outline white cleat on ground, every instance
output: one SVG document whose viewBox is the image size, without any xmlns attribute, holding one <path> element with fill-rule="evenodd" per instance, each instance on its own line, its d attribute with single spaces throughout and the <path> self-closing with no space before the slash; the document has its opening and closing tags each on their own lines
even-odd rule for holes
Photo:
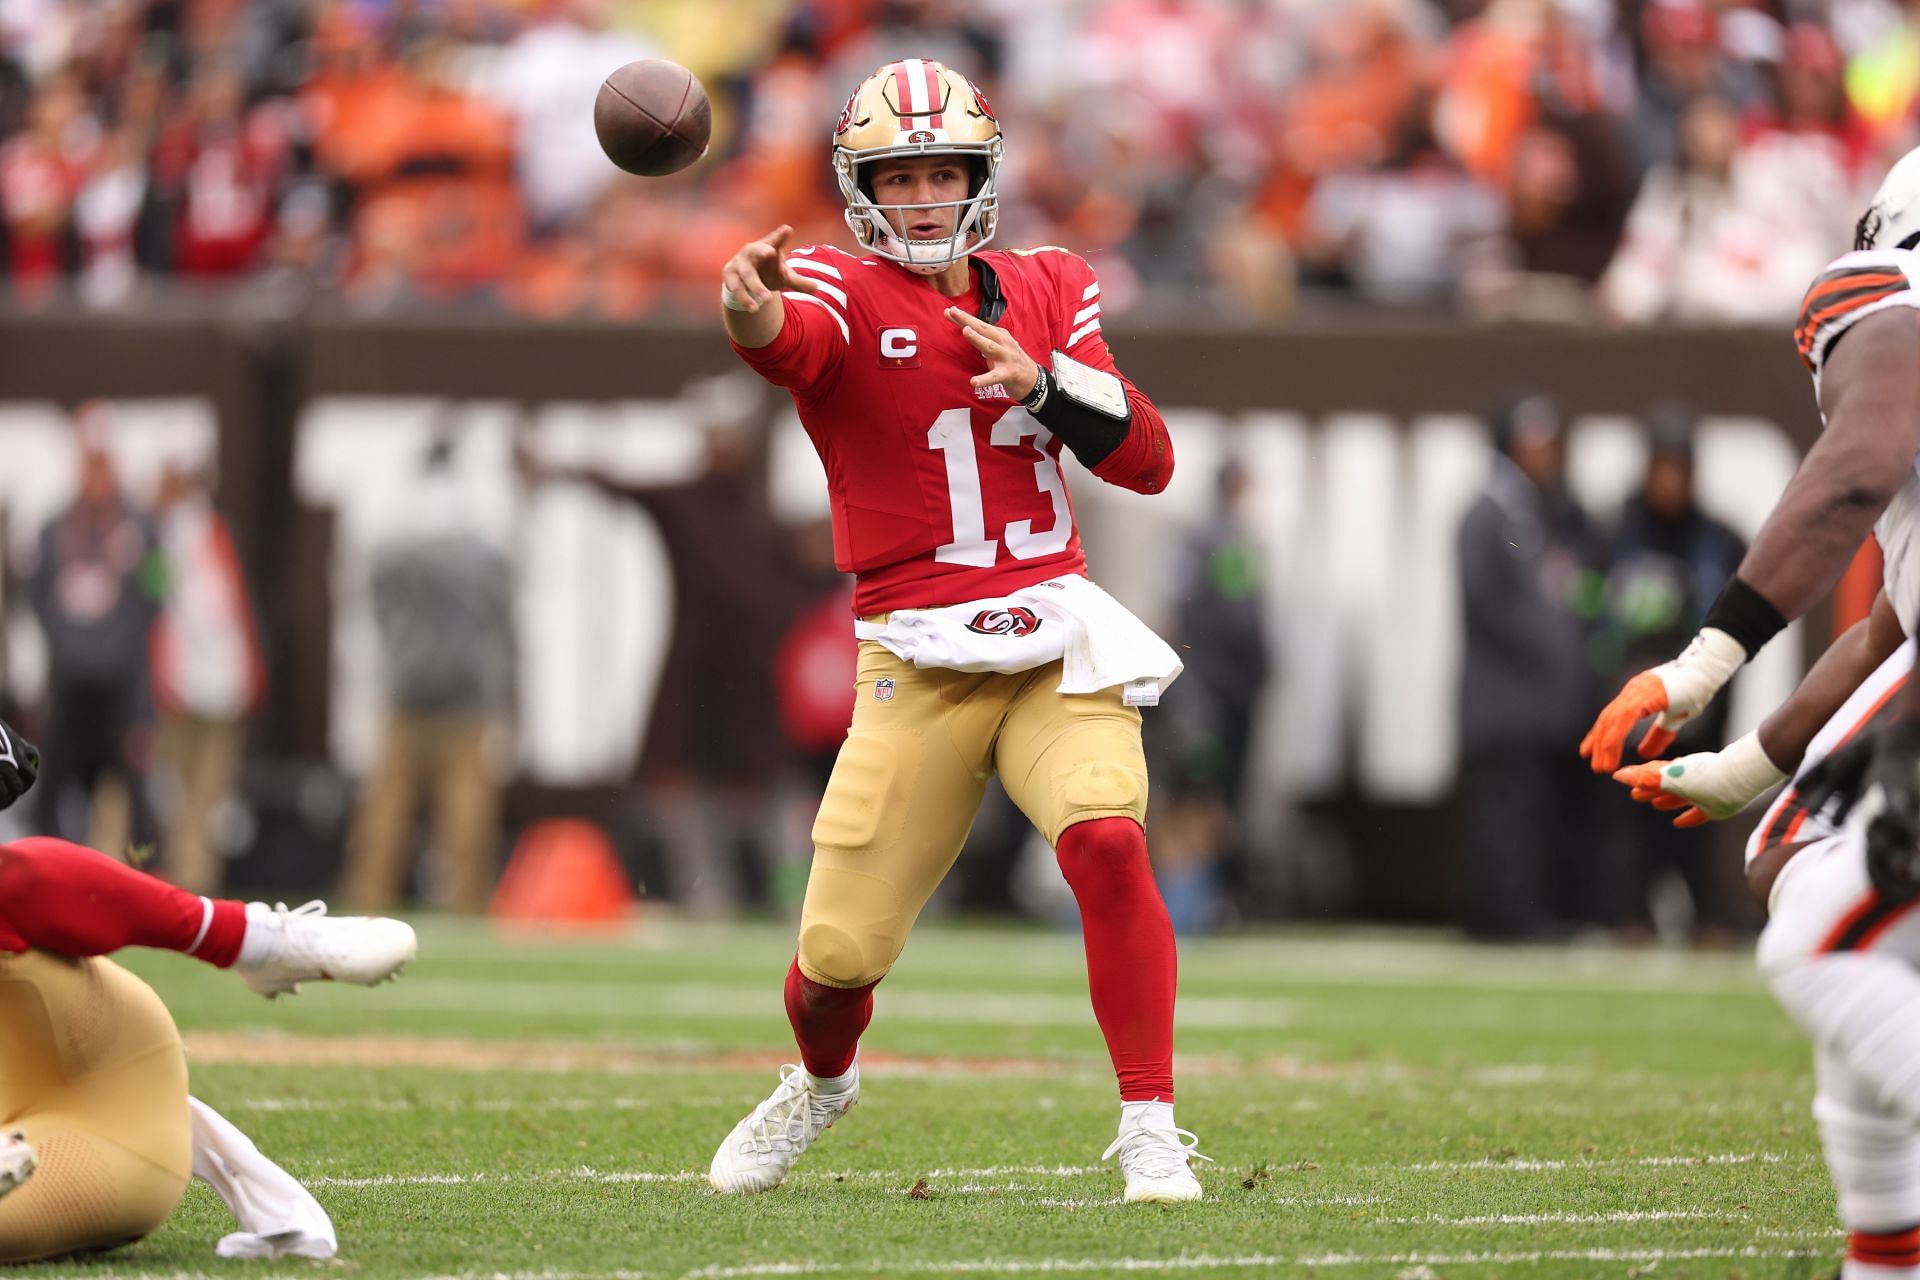
<svg viewBox="0 0 1920 1280">
<path fill-rule="evenodd" d="M 771 1095 L 733 1128 L 714 1155 L 708 1179 L 715 1190 L 727 1194 L 769 1192 L 780 1185 L 796 1160 L 816 1138 L 855 1105 L 859 1090 L 857 1075 L 851 1088 L 840 1094 L 822 1094 L 815 1089 L 812 1077 L 802 1068 L 789 1063 L 781 1068 L 781 1082 Z"/>
<path fill-rule="evenodd" d="M 1201 1200 L 1204 1190 L 1192 1171 L 1190 1160 L 1212 1160 L 1197 1151 L 1197 1136 L 1183 1128 L 1124 1127 L 1101 1157 L 1103 1161 L 1117 1154 L 1126 1185 L 1124 1200 L 1129 1203 L 1173 1203 Z"/>
<path fill-rule="evenodd" d="M 338 981 L 370 986 L 393 980 L 417 955 L 417 940 L 413 929 L 404 922 L 382 917 L 328 917 L 325 904 L 316 900 L 291 911 L 283 904 L 248 903 L 246 909 L 249 930 L 278 931 L 271 939 L 271 948 L 261 960 L 235 963 L 234 969 L 253 990 L 268 997 L 297 992 L 302 981 Z"/>
<path fill-rule="evenodd" d="M 23 1133 L 16 1132 L 0 1134 L 0 1199 L 4 1197 L 24 1183 L 37 1168 L 37 1158 L 34 1149 L 26 1141 Z"/>
</svg>

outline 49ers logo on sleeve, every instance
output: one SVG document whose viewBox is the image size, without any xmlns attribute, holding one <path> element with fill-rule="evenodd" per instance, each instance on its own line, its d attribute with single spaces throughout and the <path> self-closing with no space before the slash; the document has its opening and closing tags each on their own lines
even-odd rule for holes
<svg viewBox="0 0 1920 1280">
<path fill-rule="evenodd" d="M 983 610 L 965 625 L 969 630 L 985 635 L 1025 636 L 1037 630 L 1043 622 L 1031 609 L 1023 607 Z"/>
</svg>

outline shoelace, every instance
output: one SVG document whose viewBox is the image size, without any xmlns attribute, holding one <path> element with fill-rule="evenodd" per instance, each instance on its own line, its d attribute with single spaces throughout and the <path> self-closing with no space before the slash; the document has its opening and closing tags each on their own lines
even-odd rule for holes
<svg viewBox="0 0 1920 1280">
<path fill-rule="evenodd" d="M 781 1089 L 758 1108 L 750 1132 L 751 1147 L 758 1154 L 772 1154 L 776 1140 L 783 1141 L 790 1147 L 796 1147 L 809 1136 L 807 1132 L 815 1111 L 820 1112 L 820 1126 L 824 1127 L 827 1118 L 826 1108 L 819 1105 L 809 1078 L 796 1085 L 794 1081 L 805 1074 L 798 1064 L 784 1064 L 781 1068 Z M 780 1091 L 792 1088 L 783 1098 Z"/>
<path fill-rule="evenodd" d="M 1135 1172 L 1157 1178 L 1169 1177 L 1189 1169 L 1189 1159 L 1212 1162 L 1212 1158 L 1197 1151 L 1197 1135 L 1183 1129 L 1159 1130 L 1139 1127 L 1120 1134 L 1101 1156 L 1103 1161 L 1119 1153 L 1123 1167 L 1131 1166 Z"/>
<path fill-rule="evenodd" d="M 327 907 L 324 901 L 312 900 L 297 908 L 289 908 L 283 903 L 274 903 L 273 912 L 278 917 L 303 916 L 310 917 L 327 915 Z"/>
</svg>

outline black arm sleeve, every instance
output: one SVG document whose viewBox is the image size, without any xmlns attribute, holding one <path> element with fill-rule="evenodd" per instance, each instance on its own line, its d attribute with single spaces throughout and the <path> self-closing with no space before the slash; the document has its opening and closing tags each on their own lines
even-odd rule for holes
<svg viewBox="0 0 1920 1280">
<path fill-rule="evenodd" d="M 1127 419 L 1116 419 L 1072 400 L 1055 385 L 1033 416 L 1068 448 L 1081 463 L 1090 470 L 1108 457 L 1126 440 L 1132 425 L 1130 408 Z"/>
</svg>

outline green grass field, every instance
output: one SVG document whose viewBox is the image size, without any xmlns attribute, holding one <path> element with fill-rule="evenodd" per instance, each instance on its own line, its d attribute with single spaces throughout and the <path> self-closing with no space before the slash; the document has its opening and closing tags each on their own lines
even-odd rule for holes
<svg viewBox="0 0 1920 1280">
<path fill-rule="evenodd" d="M 195 1090 L 313 1188 L 336 1220 L 342 1255 L 332 1264 L 219 1262 L 212 1247 L 231 1222 L 212 1192 L 197 1182 L 167 1229 L 129 1250 L 35 1274 L 721 1279 L 764 1276 L 1176 1275 L 1813 1277 L 1833 1274 L 1842 1246 L 1809 1112 L 1810 1052 L 1754 979 L 1749 958 L 1596 951 L 1475 950 L 1422 934 L 1292 931 L 1183 945 L 1179 1114 L 1218 1163 L 1202 1167 L 1207 1202 L 1176 1207 L 1120 1205 L 1118 1173 L 1096 1165 L 1117 1120 L 1113 1084 L 1087 1003 L 1077 937 L 1006 930 L 924 928 L 879 994 L 860 1107 L 825 1136 L 784 1189 L 762 1198 L 717 1198 L 703 1184 L 711 1149 L 793 1055 L 778 993 L 792 939 L 784 927 L 649 926 L 620 943 L 503 944 L 476 924 L 423 922 L 421 960 L 400 984 L 371 991 L 322 987 L 267 1005 L 227 976 L 167 954 L 131 958 L 173 1008 L 188 1041 Z"/>
</svg>

